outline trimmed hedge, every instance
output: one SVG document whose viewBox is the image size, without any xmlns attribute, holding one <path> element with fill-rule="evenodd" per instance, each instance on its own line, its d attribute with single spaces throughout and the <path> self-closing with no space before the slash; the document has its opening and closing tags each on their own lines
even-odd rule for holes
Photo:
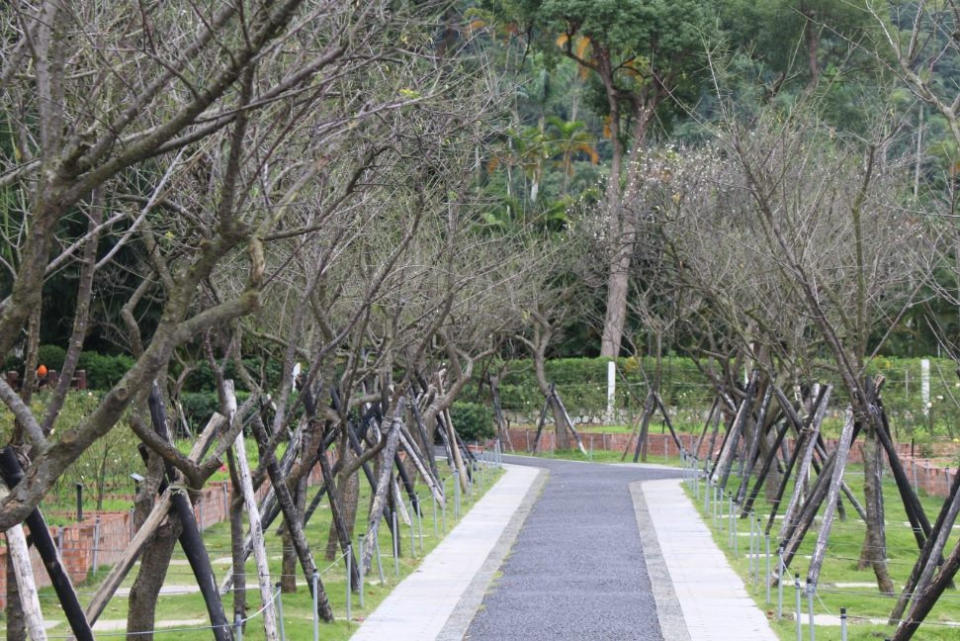
<svg viewBox="0 0 960 641">
<path fill-rule="evenodd" d="M 599 415 L 605 411 L 607 403 L 607 358 L 551 359 L 545 365 L 547 380 L 554 382 L 564 403 L 572 413 Z M 701 405 L 712 401 L 712 388 L 690 359 L 679 357 L 668 357 L 661 360 L 662 373 L 661 394 L 669 405 Z M 532 359 L 519 359 L 510 362 L 500 385 L 501 402 L 505 410 L 528 412 L 538 410 L 545 402 L 536 382 Z M 616 362 L 619 372 L 616 383 L 616 408 L 630 409 L 642 406 L 647 390 L 646 376 L 652 377 L 655 367 L 654 358 L 617 358 Z"/>
<path fill-rule="evenodd" d="M 607 358 L 552 359 L 546 363 L 547 380 L 555 383 L 565 404 L 572 414 L 600 416 L 605 412 L 607 401 Z M 898 426 L 909 429 L 928 427 L 930 421 L 923 413 L 921 392 L 921 358 L 878 357 L 872 361 L 868 369 L 871 374 L 884 376 L 886 380 L 883 397 L 886 408 Z M 664 357 L 662 361 L 661 394 L 668 405 L 684 408 L 706 408 L 713 400 L 713 387 L 690 359 L 683 357 Z M 930 390 L 931 414 L 935 423 L 952 435 L 960 435 L 960 380 L 954 372 L 957 365 L 948 359 L 928 358 L 931 362 Z M 542 407 L 544 400 L 536 383 L 532 359 L 519 359 L 510 362 L 499 386 L 503 409 L 533 415 Z M 655 368 L 654 358 L 617 358 L 616 408 L 639 411 L 647 390 L 646 376 L 652 378 Z M 847 402 L 847 394 L 837 373 L 825 365 L 815 372 L 816 382 L 834 384 L 833 407 L 841 409 Z"/>
</svg>

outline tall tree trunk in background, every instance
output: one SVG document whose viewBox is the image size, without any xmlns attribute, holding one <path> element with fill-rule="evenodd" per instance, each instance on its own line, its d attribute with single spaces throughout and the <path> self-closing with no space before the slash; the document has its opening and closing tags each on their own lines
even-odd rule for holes
<svg viewBox="0 0 960 641">
<path fill-rule="evenodd" d="M 874 427 L 870 426 L 865 432 L 864 447 L 863 445 L 865 509 L 867 514 L 866 532 L 858 566 L 861 570 L 871 566 L 876 576 L 879 590 L 887 594 L 894 594 L 894 585 L 887 568 L 886 555 L 883 498 L 882 496 L 882 471 L 881 450 Z"/>
<path fill-rule="evenodd" d="M 606 306 L 600 356 L 612 358 L 619 356 L 623 333 L 626 322 L 630 270 L 637 239 L 639 223 L 638 203 L 633 202 L 637 195 L 641 179 L 640 152 L 648 126 L 658 99 L 653 97 L 649 101 L 634 95 L 631 107 L 633 126 L 631 134 L 631 151 L 626 155 L 617 139 L 620 135 L 619 118 L 619 108 L 611 111 L 611 132 L 614 142 L 614 153 L 607 191 L 608 239 L 610 254 Z M 604 79 L 611 108 L 619 99 L 611 81 Z M 621 184 L 621 174 L 624 154 L 627 160 L 625 175 Z"/>
</svg>

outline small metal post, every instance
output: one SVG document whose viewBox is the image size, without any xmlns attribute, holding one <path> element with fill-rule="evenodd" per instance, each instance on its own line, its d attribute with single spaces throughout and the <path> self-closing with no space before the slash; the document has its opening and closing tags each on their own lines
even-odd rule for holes
<svg viewBox="0 0 960 641">
<path fill-rule="evenodd" d="M 797 641 L 802 641 L 802 597 L 801 592 L 802 590 L 799 578 L 799 574 L 795 574 L 795 588 L 796 610 L 796 635 Z"/>
<path fill-rule="evenodd" d="M 79 482 L 75 483 L 76 493 L 76 520 L 79 522 L 83 520 L 83 484 Z"/>
<path fill-rule="evenodd" d="M 234 637 L 235 641 L 243 641 L 243 619 L 239 614 L 235 614 L 234 625 Z"/>
<path fill-rule="evenodd" d="M 752 511 L 749 516 L 750 522 L 749 550 L 748 557 L 748 573 L 751 580 L 755 585 L 756 580 L 755 569 L 754 546 L 754 525 Z"/>
<path fill-rule="evenodd" d="M 418 495 L 417 507 L 415 516 L 416 516 L 419 550 L 422 557 L 423 554 L 423 540 L 422 515 L 421 508 L 422 504 L 419 500 L 419 496 Z"/>
<path fill-rule="evenodd" d="M 416 558 L 416 514 L 417 508 L 415 503 L 411 498 L 410 503 L 411 520 L 410 523 L 410 554 L 411 558 Z"/>
<path fill-rule="evenodd" d="M 766 603 L 768 606 L 771 602 L 771 591 L 770 582 L 772 578 L 771 576 L 770 557 L 770 538 L 769 534 L 765 534 L 764 538 L 765 540 L 765 559 L 766 581 Z"/>
<path fill-rule="evenodd" d="M 379 542 L 379 531 L 375 545 L 375 552 L 376 560 L 378 568 L 378 572 L 381 585 L 386 585 L 385 577 L 382 564 L 382 559 Z"/>
<path fill-rule="evenodd" d="M 203 500 L 197 502 L 197 520 L 198 528 L 201 534 L 202 534 L 205 528 L 204 517 Z"/>
<path fill-rule="evenodd" d="M 814 610 L 814 601 L 815 585 L 809 581 L 807 581 L 806 586 L 808 611 L 809 631 L 810 641 L 815 641 Z"/>
<path fill-rule="evenodd" d="M 728 521 L 729 543 L 729 547 L 733 548 L 735 544 L 734 528 L 733 513 L 733 500 L 732 495 L 728 500 Z"/>
<path fill-rule="evenodd" d="M 841 641 L 848 641 L 847 622 L 847 613 L 846 608 L 841 608 L 840 613 Z"/>
<path fill-rule="evenodd" d="M 693 482 L 694 486 L 695 500 L 698 500 L 700 495 L 699 461 L 694 460 L 693 465 Z"/>
<path fill-rule="evenodd" d="M 717 524 L 717 519 L 716 515 L 717 507 L 717 488 L 713 485 L 710 492 L 711 496 L 711 500 L 710 513 L 711 511 L 713 529 L 716 530 L 718 529 Z"/>
<path fill-rule="evenodd" d="M 64 536 L 64 528 L 65 527 L 61 526 L 58 531 L 57 540 L 57 547 L 62 555 L 63 550 Z"/>
<path fill-rule="evenodd" d="M 352 616 L 352 547 L 349 543 L 346 547 L 346 619 L 348 626 Z M 313 583 L 313 588 L 312 592 L 314 600 L 313 618 L 314 624 L 314 640 L 316 641 L 318 636 L 318 627 L 316 601 L 317 597 L 317 575 L 315 572 L 312 577 Z"/>
<path fill-rule="evenodd" d="M 454 515 L 455 520 L 459 520 L 460 516 L 460 496 L 461 492 L 459 474 L 458 470 L 454 469 L 453 473 L 454 485 L 455 510 Z"/>
<path fill-rule="evenodd" d="M 313 618 L 314 641 L 319 641 L 319 616 L 318 611 L 319 589 L 319 574 L 315 571 L 311 578 L 312 582 Z M 353 547 L 348 544 L 347 549 L 347 624 L 349 625 L 351 618 L 351 563 L 352 555 L 351 548 Z"/>
<path fill-rule="evenodd" d="M 358 602 L 361 609 L 364 609 L 364 589 L 365 579 L 364 556 L 362 544 L 358 544 L 358 549 L 359 551 L 357 560 L 358 566 L 359 583 L 358 588 Z M 362 541 L 362 535 L 358 537 L 358 543 Z"/>
<path fill-rule="evenodd" d="M 281 584 L 278 581 L 275 586 L 277 590 L 276 603 L 278 624 L 280 637 L 280 641 L 286 641 L 283 608 Z"/>
<path fill-rule="evenodd" d="M 392 524 L 393 534 L 392 538 L 393 548 L 393 556 L 395 568 L 395 575 L 399 578 L 399 563 L 398 559 L 399 553 L 399 540 L 398 542 L 399 531 L 397 519 L 397 512 L 395 508 L 392 513 Z"/>
<path fill-rule="evenodd" d="M 442 530 L 445 535 L 447 531 L 446 522 L 446 506 L 449 495 L 446 491 L 446 478 L 443 483 L 443 495 L 445 500 L 441 506 L 441 520 Z"/>
<path fill-rule="evenodd" d="M 777 620 L 782 620 L 783 600 L 783 590 L 785 567 L 783 560 L 783 548 L 779 547 L 777 552 L 778 558 L 778 592 L 777 615 Z"/>
<path fill-rule="evenodd" d="M 438 529 L 437 506 L 437 499 L 435 494 L 431 491 L 432 506 L 433 520 L 434 538 L 436 539 L 438 536 Z"/>
<path fill-rule="evenodd" d="M 97 514 L 95 519 L 93 535 L 92 566 L 93 573 L 96 573 L 99 566 L 99 552 L 101 533 L 101 515 Z"/>
</svg>

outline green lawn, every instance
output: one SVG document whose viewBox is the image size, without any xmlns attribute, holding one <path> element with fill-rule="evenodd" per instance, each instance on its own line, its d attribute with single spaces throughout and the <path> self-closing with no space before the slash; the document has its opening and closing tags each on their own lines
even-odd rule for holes
<svg viewBox="0 0 960 641">
<path fill-rule="evenodd" d="M 418 492 L 423 504 L 422 554 L 418 546 L 415 554 L 411 554 L 411 526 L 401 525 L 402 549 L 395 569 L 389 530 L 381 526 L 379 538 L 385 582 L 381 585 L 376 567 L 366 576 L 364 608 L 359 607 L 357 594 L 353 594 L 352 621 L 346 621 L 346 574 L 342 559 L 326 560 L 324 555 L 330 524 L 330 513 L 326 500 L 307 525 L 306 534 L 316 561 L 322 572 L 322 580 L 337 617 L 334 623 L 320 625 L 320 638 L 326 641 L 346 640 L 361 622 L 404 577 L 410 574 L 455 524 L 452 478 L 448 475 L 443 481 L 449 497 L 444 527 L 444 512 L 438 506 L 435 525 L 430 494 L 422 486 Z M 202 628 L 209 624 L 204 603 L 199 594 L 160 596 L 157 608 L 157 620 L 178 620 L 186 623 L 168 631 L 159 630 L 154 638 L 182 641 L 211 639 L 210 631 Z M 297 566 L 299 588 L 296 593 L 281 595 L 287 639 L 300 640 L 313 638 L 312 600 Z M 230 539 L 228 522 L 209 527 L 204 533 L 204 539 L 219 581 L 230 566 Z M 182 552 L 178 546 L 168 571 L 165 585 L 196 585 L 195 580 Z M 503 472 L 496 469 L 489 469 L 479 476 L 472 492 L 462 498 L 461 518 Z M 267 533 L 267 552 L 270 559 L 271 579 L 279 580 L 281 569 L 281 540 L 277 532 L 278 521 Z M 253 558 L 247 562 L 247 593 L 248 613 L 256 612 L 261 606 Z M 60 606 L 51 587 L 40 590 L 41 603 L 47 619 L 56 621 Z M 101 616 L 101 620 L 126 619 L 127 598 L 115 596 Z M 81 603 L 87 603 L 108 568 L 101 568 L 98 574 L 78 587 Z M 261 617 L 254 617 L 246 626 L 244 640 L 264 639 Z M 369 486 L 361 484 L 360 514 L 364 516 L 369 500 Z M 232 598 L 230 593 L 223 598 L 228 618 L 232 620 Z M 64 622 L 49 631 L 51 635 L 64 634 L 70 631 Z M 136 572 L 135 567 L 122 587 L 130 587 Z M 361 515 L 357 523 L 358 532 L 367 527 Z M 315 487 L 307 496 L 312 498 Z"/>
<path fill-rule="evenodd" d="M 850 506 L 846 503 L 847 517 L 845 521 L 834 520 L 813 609 L 817 615 L 830 614 L 838 616 L 841 608 L 846 608 L 850 620 L 849 637 L 852 641 L 883 639 L 892 635 L 895 627 L 862 622 L 862 618 L 888 619 L 897 597 L 882 595 L 876 588 L 875 576 L 871 569 L 857 570 L 857 564 L 864 538 L 864 525 Z M 773 627 L 784 641 L 796 639 L 795 608 L 795 590 L 792 578 L 784 588 L 784 620 L 776 622 L 777 589 L 771 589 L 771 603 L 767 603 L 764 579 L 766 557 L 758 558 L 759 579 L 751 579 L 749 559 L 746 555 L 750 544 L 750 522 L 746 519 L 734 519 L 737 535 L 736 554 L 730 544 L 728 502 L 723 502 L 724 516 L 714 523 L 713 510 L 704 511 L 702 483 L 699 499 L 694 499 L 693 488 L 687 484 L 686 491 L 713 532 L 716 543 L 724 550 L 734 569 L 740 574 L 759 607 L 769 613 Z M 885 502 L 888 568 L 898 591 L 903 587 L 918 554 L 918 549 L 895 485 L 887 473 L 883 486 Z M 949 589 L 915 635 L 917 639 L 945 640 L 958 638 L 958 630 L 944 624 L 960 621 L 960 593 Z M 817 536 L 819 520 L 808 533 L 789 570 L 790 574 L 799 573 L 801 582 L 805 581 L 811 551 Z M 862 502 L 863 467 L 850 464 L 844 478 Z M 943 499 L 922 494 L 921 500 L 930 521 L 935 521 Z M 816 626 L 817 640 L 837 640 L 841 639 L 839 626 Z M 770 510 L 767 503 L 761 496 L 754 511 L 765 525 Z M 770 546 L 774 566 L 780 520 L 776 520 L 771 531 Z M 947 546 L 949 551 L 959 541 L 956 528 Z M 804 596 L 804 638 L 808 638 L 806 600 Z M 730 488 L 735 491 L 740 482 L 731 475 Z M 763 541 L 759 534 L 755 540 L 759 550 L 763 552 Z M 789 497 L 791 486 L 785 496 Z"/>
</svg>

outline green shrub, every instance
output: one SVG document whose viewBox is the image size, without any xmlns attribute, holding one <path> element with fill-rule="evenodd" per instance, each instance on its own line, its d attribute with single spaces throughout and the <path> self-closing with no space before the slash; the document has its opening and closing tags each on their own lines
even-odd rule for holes
<svg viewBox="0 0 960 641">
<path fill-rule="evenodd" d="M 179 397 L 186 420 L 193 430 L 201 429 L 206 423 L 214 412 L 220 411 L 219 397 L 216 391 L 211 392 L 182 392 Z M 244 391 L 236 391 L 238 403 L 242 403 L 249 397 L 249 393 Z"/>
<path fill-rule="evenodd" d="M 259 382 L 262 367 L 266 380 L 267 389 L 276 389 L 280 384 L 282 376 L 282 362 L 274 360 L 268 360 L 265 365 L 260 359 L 243 359 L 244 365 L 254 379 Z M 197 393 L 216 390 L 216 380 L 213 372 L 208 363 L 202 362 L 187 375 L 184 385 L 184 391 Z M 228 361 L 224 368 L 224 376 L 235 381 L 237 390 L 244 390 L 245 386 L 242 379 L 238 374 L 234 362 Z"/>
<path fill-rule="evenodd" d="M 22 358 L 10 354 L 4 359 L 3 368 L 3 372 L 12 371 L 21 372 L 24 365 Z"/>
<path fill-rule="evenodd" d="M 125 355 L 104 355 L 90 351 L 81 353 L 77 368 L 86 370 L 87 383 L 88 387 L 94 389 L 108 389 L 121 379 L 126 372 L 132 367 L 135 361 L 132 357 Z"/>
<path fill-rule="evenodd" d="M 492 409 L 483 404 L 467 402 L 455 402 L 450 408 L 451 419 L 457 432 L 464 441 L 477 441 L 493 437 L 495 433 L 495 423 Z"/>
<path fill-rule="evenodd" d="M 66 354 L 66 350 L 58 345 L 47 344 L 38 346 L 38 364 L 42 364 L 46 366 L 48 370 L 53 370 L 60 371 L 62 369 Z"/>
</svg>

